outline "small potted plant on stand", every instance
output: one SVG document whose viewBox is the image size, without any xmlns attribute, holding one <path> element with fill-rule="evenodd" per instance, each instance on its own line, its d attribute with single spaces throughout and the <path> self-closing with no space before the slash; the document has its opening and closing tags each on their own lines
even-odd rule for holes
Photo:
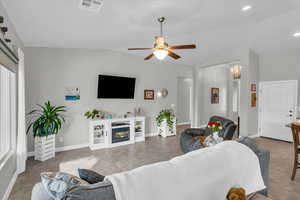
<svg viewBox="0 0 300 200">
<path fill-rule="evenodd" d="M 156 118 L 156 122 L 158 129 L 158 134 L 162 136 L 162 137 L 166 137 L 176 135 L 176 118 L 173 110 L 171 109 L 167 109 L 160 111 L 160 112 Z"/>
<path fill-rule="evenodd" d="M 65 106 L 52 106 L 48 100 L 43 106 L 37 104 L 38 108 L 33 110 L 29 113 L 27 115 L 31 116 L 31 120 L 27 129 L 27 135 L 32 128 L 33 135 L 35 140 L 35 160 L 45 161 L 51 158 L 55 157 L 55 136 L 61 128 L 62 124 L 65 120 L 62 113 L 66 112 Z"/>
</svg>

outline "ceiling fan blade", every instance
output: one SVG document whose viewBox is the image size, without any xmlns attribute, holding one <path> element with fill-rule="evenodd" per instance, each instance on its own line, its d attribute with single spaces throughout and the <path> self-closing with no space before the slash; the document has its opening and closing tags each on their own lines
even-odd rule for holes
<svg viewBox="0 0 300 200">
<path fill-rule="evenodd" d="M 168 51 L 168 55 L 173 58 L 176 59 L 182 58 L 180 56 L 170 51 Z"/>
<path fill-rule="evenodd" d="M 128 50 L 151 50 L 153 48 L 128 48 Z"/>
<path fill-rule="evenodd" d="M 195 49 L 196 47 L 196 45 L 194 44 L 190 44 L 192 45 L 181 45 L 171 46 L 168 48 L 172 50 L 179 49 Z"/>
<path fill-rule="evenodd" d="M 148 60 L 154 56 L 153 52 L 152 54 L 151 54 L 148 56 L 144 58 L 144 60 Z"/>
</svg>

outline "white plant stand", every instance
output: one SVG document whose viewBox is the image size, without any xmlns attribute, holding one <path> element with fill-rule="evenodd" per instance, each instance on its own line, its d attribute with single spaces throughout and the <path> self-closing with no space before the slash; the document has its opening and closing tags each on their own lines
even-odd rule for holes
<svg viewBox="0 0 300 200">
<path fill-rule="evenodd" d="M 35 160 L 44 161 L 55 157 L 55 136 L 54 134 L 52 135 L 41 137 L 35 137 Z"/>
<path fill-rule="evenodd" d="M 163 120 L 160 126 L 156 127 L 158 128 L 158 135 L 159 135 L 163 137 L 175 136 L 176 134 L 176 118 L 174 118 L 174 121 L 172 129 L 171 130 L 167 124 L 166 120 Z"/>
</svg>

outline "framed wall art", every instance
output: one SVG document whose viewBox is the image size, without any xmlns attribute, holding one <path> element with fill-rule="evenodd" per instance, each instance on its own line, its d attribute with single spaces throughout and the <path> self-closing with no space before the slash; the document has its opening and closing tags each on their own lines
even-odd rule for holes
<svg viewBox="0 0 300 200">
<path fill-rule="evenodd" d="M 211 104 L 219 104 L 219 88 L 211 88 Z"/>
<path fill-rule="evenodd" d="M 251 92 L 256 92 L 257 88 L 255 83 L 251 84 Z"/>
<path fill-rule="evenodd" d="M 154 90 L 144 90 L 144 100 L 154 100 Z"/>
</svg>

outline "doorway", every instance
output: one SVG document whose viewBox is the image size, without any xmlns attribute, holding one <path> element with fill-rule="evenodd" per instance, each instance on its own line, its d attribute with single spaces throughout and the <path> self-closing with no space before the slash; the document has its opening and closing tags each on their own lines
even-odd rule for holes
<svg viewBox="0 0 300 200">
<path fill-rule="evenodd" d="M 177 120 L 179 125 L 184 125 L 191 124 L 192 116 L 192 89 L 193 83 L 192 78 L 180 77 L 178 77 L 177 82 L 177 89 L 178 87 L 177 96 L 177 115 L 176 113 Z"/>
<path fill-rule="evenodd" d="M 262 82 L 260 83 L 259 114 L 259 135 L 262 136 L 285 141 L 292 142 L 292 136 L 290 128 L 286 127 L 287 124 L 296 121 L 297 110 L 297 106 L 298 80 L 290 80 L 288 81 L 276 81 Z"/>
</svg>

